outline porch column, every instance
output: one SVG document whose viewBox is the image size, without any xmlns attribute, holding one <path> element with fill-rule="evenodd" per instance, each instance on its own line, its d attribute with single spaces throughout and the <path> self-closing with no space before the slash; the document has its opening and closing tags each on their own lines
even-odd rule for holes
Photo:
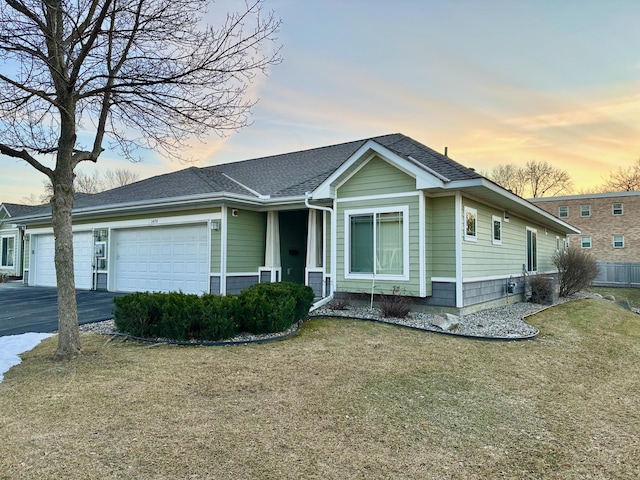
<svg viewBox="0 0 640 480">
<path fill-rule="evenodd" d="M 275 282 L 280 281 L 281 264 L 280 247 L 279 222 L 278 211 L 267 211 L 266 237 L 265 258 L 265 265 L 261 272 L 270 272 L 270 282 Z"/>
</svg>

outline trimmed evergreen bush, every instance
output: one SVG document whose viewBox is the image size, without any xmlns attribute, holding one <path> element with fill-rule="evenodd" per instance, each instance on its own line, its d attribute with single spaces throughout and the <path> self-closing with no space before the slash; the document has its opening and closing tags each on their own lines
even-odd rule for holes
<svg viewBox="0 0 640 480">
<path fill-rule="evenodd" d="M 274 283 L 270 284 L 258 284 L 243 291 L 240 295 L 223 297 L 209 294 L 200 296 L 176 292 L 168 293 L 135 293 L 115 298 L 114 321 L 117 330 L 134 336 L 150 338 L 164 338 L 181 341 L 191 340 L 214 341 L 232 337 L 241 331 L 257 334 L 274 333 L 286 330 L 296 322 L 307 315 L 314 298 L 313 289 L 301 285 L 290 283 Z"/>
</svg>

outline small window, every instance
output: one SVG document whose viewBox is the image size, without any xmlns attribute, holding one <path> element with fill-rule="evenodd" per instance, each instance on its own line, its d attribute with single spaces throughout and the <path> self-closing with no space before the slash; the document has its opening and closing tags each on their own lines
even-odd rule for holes
<svg viewBox="0 0 640 480">
<path fill-rule="evenodd" d="M 590 205 L 581 205 L 580 208 L 580 216 L 583 217 L 590 217 L 591 215 L 591 209 Z"/>
<path fill-rule="evenodd" d="M 526 230 L 526 238 L 527 268 L 527 272 L 533 272 L 537 271 L 537 230 L 527 227 Z"/>
<path fill-rule="evenodd" d="M 591 240 L 591 236 L 582 236 L 581 239 L 581 247 L 585 249 L 591 248 L 592 245 Z"/>
<path fill-rule="evenodd" d="M 623 215 L 623 203 L 613 203 L 612 206 L 612 214 L 615 216 L 619 216 Z"/>
<path fill-rule="evenodd" d="M 495 245 L 502 245 L 502 218 L 498 216 L 492 216 L 492 243 Z"/>
<path fill-rule="evenodd" d="M 561 240 L 559 236 L 556 236 L 556 252 L 560 252 L 561 250 Z"/>
<path fill-rule="evenodd" d="M 465 234 L 464 238 L 468 241 L 477 241 L 477 210 L 473 208 L 469 207 L 464 207 L 465 229 Z"/>
<path fill-rule="evenodd" d="M 569 207 L 567 206 L 559 206 L 558 213 L 559 218 L 567 218 L 569 215 Z"/>
<path fill-rule="evenodd" d="M 614 236 L 613 237 L 613 247 L 616 248 L 624 248 L 624 236 L 622 235 L 616 235 Z"/>
<path fill-rule="evenodd" d="M 1 246 L 1 262 L 0 266 L 5 267 L 14 267 L 15 247 L 15 236 L 9 237 L 2 237 Z"/>
</svg>

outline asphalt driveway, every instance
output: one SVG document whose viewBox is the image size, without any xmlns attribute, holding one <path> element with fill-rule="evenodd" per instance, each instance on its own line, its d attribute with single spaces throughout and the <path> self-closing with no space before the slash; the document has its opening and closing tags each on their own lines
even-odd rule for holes
<svg viewBox="0 0 640 480">
<path fill-rule="evenodd" d="M 38 332 L 42 333 L 55 332 L 58 327 L 57 300 L 57 289 L 53 287 L 41 287 L 27 286 L 19 282 L 0 283 L 0 336 L 21 334 L 28 332 Z M 113 298 L 123 294 L 114 292 L 78 290 L 76 294 L 78 306 L 79 324 L 90 323 L 112 318 L 113 308 Z"/>
</svg>

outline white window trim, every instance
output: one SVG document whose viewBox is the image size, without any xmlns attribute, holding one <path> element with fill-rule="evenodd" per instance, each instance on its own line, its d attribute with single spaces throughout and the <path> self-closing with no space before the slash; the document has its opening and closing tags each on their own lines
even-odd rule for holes
<svg viewBox="0 0 640 480">
<path fill-rule="evenodd" d="M 581 243 L 581 248 L 585 249 L 589 249 L 592 248 L 592 237 L 590 236 L 582 236 L 580 237 Z M 589 246 L 587 247 L 584 246 L 584 242 L 583 240 L 584 238 L 588 238 L 589 240 Z"/>
<path fill-rule="evenodd" d="M 17 240 L 17 236 L 15 235 L 4 235 L 0 237 L 0 267 L 3 268 L 15 268 L 16 264 L 16 256 Z M 13 240 L 13 264 L 11 265 L 7 265 L 1 264 L 2 254 L 2 247 L 5 238 L 7 239 L 12 238 Z"/>
<path fill-rule="evenodd" d="M 395 206 L 371 208 L 353 209 L 344 210 L 344 275 L 345 279 L 360 280 L 370 280 L 374 279 L 379 280 L 404 281 L 410 280 L 409 229 L 409 205 Z M 401 211 L 403 220 L 403 274 L 400 275 L 360 273 L 350 273 L 350 216 L 386 213 L 400 212 Z M 375 235 L 374 237 L 374 253 L 376 248 Z"/>
<path fill-rule="evenodd" d="M 569 206 L 567 205 L 562 205 L 558 207 L 558 217 L 561 218 L 568 218 L 569 216 Z M 566 208 L 566 215 L 561 215 L 561 208 Z"/>
<path fill-rule="evenodd" d="M 580 205 L 580 217 L 586 218 L 591 216 L 591 205 Z M 588 208 L 588 212 L 585 216 L 585 214 L 583 214 L 583 207 L 584 207 Z"/>
<path fill-rule="evenodd" d="M 463 217 L 462 221 L 463 223 L 464 241 L 477 242 L 478 236 L 478 218 L 477 209 L 471 207 L 465 206 L 463 210 Z M 466 218 L 468 213 L 472 213 L 475 218 L 475 235 L 468 235 L 467 232 Z"/>
<path fill-rule="evenodd" d="M 537 230 L 538 229 L 526 226 L 526 230 L 527 234 L 530 231 L 535 233 L 536 243 L 536 261 L 535 268 L 531 270 L 528 269 L 529 259 L 529 255 L 527 239 L 528 235 L 525 236 L 525 266 L 527 266 L 527 272 L 531 273 L 538 272 L 538 255 L 537 234 Z"/>
<path fill-rule="evenodd" d="M 612 203 L 612 215 L 615 216 L 623 216 L 624 214 L 624 204 L 621 202 L 616 202 Z M 616 213 L 615 210 L 616 210 L 614 206 L 617 204 L 621 205 L 620 206 L 620 213 Z"/>
<path fill-rule="evenodd" d="M 491 230 L 491 234 L 492 244 L 495 245 L 502 245 L 503 228 L 502 223 L 502 217 L 498 216 L 492 215 Z M 499 239 L 495 239 L 494 234 L 494 224 L 495 222 L 499 222 L 500 226 L 500 237 Z M 476 234 L 477 232 L 477 216 L 476 218 Z"/>
<path fill-rule="evenodd" d="M 624 235 L 614 235 L 612 238 L 612 242 L 613 248 L 617 249 L 624 248 L 625 244 L 624 237 Z M 620 237 L 622 240 L 622 245 L 620 246 L 616 246 L 616 242 L 615 241 L 616 237 Z"/>
</svg>

